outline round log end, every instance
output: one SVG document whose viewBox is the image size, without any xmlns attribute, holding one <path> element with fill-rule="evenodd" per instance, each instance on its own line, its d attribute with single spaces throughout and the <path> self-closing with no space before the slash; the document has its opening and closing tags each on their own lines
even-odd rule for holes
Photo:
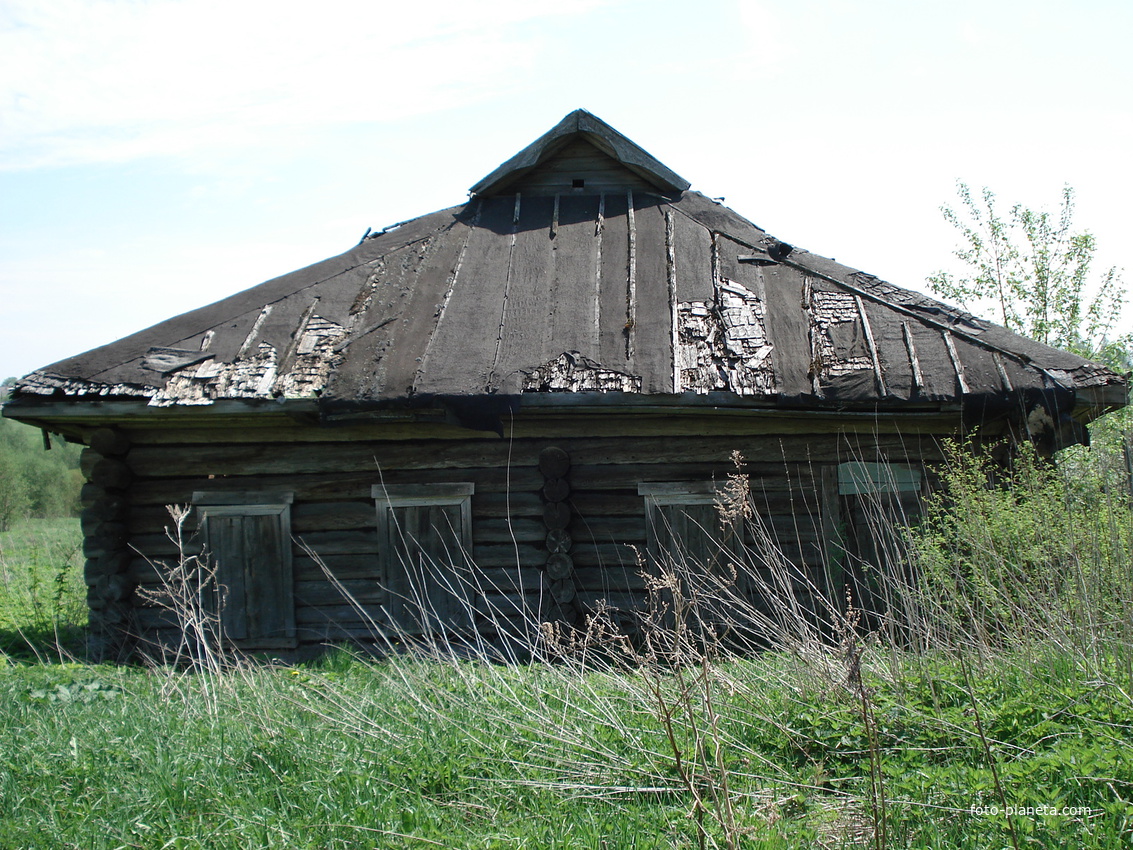
<svg viewBox="0 0 1133 850">
<path fill-rule="evenodd" d="M 548 529 L 555 530 L 563 530 L 568 526 L 571 512 L 569 506 L 563 502 L 549 502 L 545 504 L 543 514 L 544 522 Z"/>
<path fill-rule="evenodd" d="M 131 440 L 120 430 L 109 428 L 100 428 L 92 433 L 88 444 L 92 450 L 105 457 L 126 455 L 131 446 Z"/>
<path fill-rule="evenodd" d="M 539 469 L 546 478 L 564 478 L 570 468 L 570 457 L 566 451 L 558 447 L 548 447 L 541 451 L 539 458 Z"/>
<path fill-rule="evenodd" d="M 547 501 L 555 502 L 564 500 L 570 495 L 570 487 L 565 478 L 549 478 L 545 483 L 543 489 L 543 494 Z"/>
<path fill-rule="evenodd" d="M 565 553 L 569 551 L 573 542 L 570 534 L 564 529 L 549 529 L 546 538 L 546 544 L 548 552 L 553 553 Z"/>
<path fill-rule="evenodd" d="M 561 553 L 556 553 L 549 556 L 546 563 L 546 568 L 548 576 L 554 580 L 566 579 L 572 575 L 574 567 L 573 560 L 569 555 Z"/>
<path fill-rule="evenodd" d="M 560 579 L 552 582 L 550 586 L 550 592 L 553 599 L 560 605 L 565 605 L 573 600 L 576 594 L 576 589 L 572 579 Z"/>
</svg>

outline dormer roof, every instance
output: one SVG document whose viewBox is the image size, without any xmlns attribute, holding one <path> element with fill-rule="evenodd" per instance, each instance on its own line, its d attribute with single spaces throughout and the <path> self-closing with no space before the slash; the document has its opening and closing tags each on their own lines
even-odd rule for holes
<svg viewBox="0 0 1133 850">
<path fill-rule="evenodd" d="M 471 195 L 485 197 L 506 192 L 515 193 L 515 184 L 534 172 L 546 168 L 565 151 L 572 148 L 576 153 L 576 161 L 584 163 L 577 176 L 563 175 L 569 181 L 564 190 L 585 190 L 592 195 L 597 186 L 593 181 L 587 186 L 586 167 L 594 165 L 583 160 L 587 147 L 640 180 L 642 184 L 631 188 L 650 188 L 662 195 L 679 194 L 691 187 L 689 183 L 608 124 L 585 110 L 577 109 L 566 116 L 554 127 L 475 184 L 470 190 Z M 582 180 L 585 185 L 568 185 Z M 541 191 L 537 194 L 553 194 L 553 191 Z M 608 171 L 601 176 L 609 180 Z"/>
</svg>

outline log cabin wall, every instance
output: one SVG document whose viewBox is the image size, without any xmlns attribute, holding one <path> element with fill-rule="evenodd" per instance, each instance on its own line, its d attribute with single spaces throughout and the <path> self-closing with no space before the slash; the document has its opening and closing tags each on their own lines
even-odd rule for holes
<svg viewBox="0 0 1133 850">
<path fill-rule="evenodd" d="M 375 505 L 375 486 L 393 492 L 408 485 L 471 484 L 471 557 L 477 569 L 477 630 L 490 634 L 495 629 L 487 610 L 505 619 L 527 610 L 534 617 L 577 622 L 602 599 L 620 611 L 627 629 L 647 599 L 639 561 L 649 547 L 646 508 L 638 487 L 644 482 L 723 482 L 736 471 L 732 452 L 740 452 L 758 516 L 786 555 L 807 569 L 821 588 L 829 580 L 824 552 L 838 526 L 837 463 L 849 460 L 882 460 L 918 464 L 940 458 L 937 437 L 919 424 L 903 434 L 896 423 L 875 421 L 858 433 L 842 424 L 794 422 L 789 433 L 687 433 L 692 425 L 672 416 L 638 434 L 625 433 L 634 417 L 604 417 L 594 420 L 515 422 L 506 438 L 463 431 L 461 440 L 452 439 L 451 426 L 422 426 L 132 429 L 124 462 L 129 474 L 125 519 L 132 560 L 114 584 L 115 603 L 132 598 L 132 627 L 144 646 L 177 644 L 177 621 L 152 601 L 161 584 L 160 570 L 177 561 L 177 549 L 165 534 L 173 524 L 166 505 L 189 505 L 199 494 L 289 494 L 296 638 L 290 645 L 302 654 L 328 642 L 373 640 L 391 602 L 379 579 L 380 540 Z M 549 448 L 569 459 L 565 471 L 547 463 Z M 699 430 L 725 432 L 734 427 L 699 421 Z M 327 579 L 320 560 L 340 584 Z"/>
<path fill-rule="evenodd" d="M 461 555 L 434 577 L 451 582 L 466 552 L 478 567 L 479 629 L 489 608 L 575 622 L 601 598 L 627 612 L 644 603 L 638 559 L 681 541 L 705 552 L 713 484 L 733 472 L 731 452 L 741 452 L 760 520 L 780 550 L 836 590 L 844 539 L 857 540 L 859 563 L 877 551 L 847 464 L 869 479 L 889 462 L 919 465 L 940 456 L 934 438 L 965 432 L 1036 443 L 1044 454 L 1087 439 L 1086 423 L 1127 403 L 1127 377 L 781 240 L 707 196 L 600 119 L 579 109 L 473 186 L 468 203 L 385 227 L 342 254 L 261 284 L 23 377 L 0 413 L 87 444 L 84 529 L 94 654 L 120 657 L 132 632 L 176 640 L 176 630 L 152 602 L 165 562 L 177 555 L 162 531 L 170 522 L 165 505 L 191 505 L 217 561 L 233 638 L 264 649 L 302 650 L 328 640 L 365 639 L 387 614 L 398 626 L 413 616 L 398 594 L 412 585 L 389 573 L 400 558 L 425 576 L 422 549 Z M 442 605 L 424 623 L 471 628 L 458 606 Z M 403 525 L 424 541 L 416 557 L 404 544 Z M 906 468 L 896 476 L 905 486 L 928 478 Z M 916 484 L 890 500 L 917 504 Z M 339 579 L 336 588 L 311 552 Z"/>
</svg>

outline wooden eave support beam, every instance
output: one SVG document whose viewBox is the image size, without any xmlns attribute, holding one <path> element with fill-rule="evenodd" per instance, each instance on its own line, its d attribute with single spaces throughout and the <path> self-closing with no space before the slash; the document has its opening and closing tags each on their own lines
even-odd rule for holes
<svg viewBox="0 0 1133 850">
<path fill-rule="evenodd" d="M 144 400 L 63 400 L 15 399 L 5 403 L 3 416 L 44 427 L 41 423 L 100 426 L 109 423 L 133 424 L 194 423 L 204 425 L 250 418 L 259 423 L 305 420 L 318 415 L 318 402 L 313 399 L 261 399 L 251 400 L 221 399 L 206 405 L 152 407 Z"/>
</svg>

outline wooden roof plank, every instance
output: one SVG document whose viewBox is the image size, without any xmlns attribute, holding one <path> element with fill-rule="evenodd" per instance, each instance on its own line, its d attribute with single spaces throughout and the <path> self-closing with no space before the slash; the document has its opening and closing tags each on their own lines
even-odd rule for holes
<svg viewBox="0 0 1133 850">
<path fill-rule="evenodd" d="M 507 308 L 501 343 L 494 367 L 496 375 L 492 383 L 503 392 L 514 393 L 522 391 L 524 370 L 539 366 L 561 353 L 553 349 L 552 339 L 553 315 L 550 306 L 553 297 L 554 277 L 552 271 L 555 255 L 555 240 L 551 240 L 550 229 L 554 208 L 554 197 L 525 198 L 522 203 L 520 220 L 511 257 Z"/>
<path fill-rule="evenodd" d="M 494 389 L 488 385 L 495 356 L 507 282 L 507 271 L 512 250 L 511 238 L 515 229 L 514 214 L 515 196 L 484 199 L 478 225 L 471 230 L 465 255 L 450 299 L 429 343 L 428 358 L 415 384 L 416 392 L 428 394 L 469 394 L 486 393 Z"/>
<path fill-rule="evenodd" d="M 626 194 L 622 192 L 604 195 L 604 217 L 601 241 L 601 277 L 599 299 L 600 333 L 598 353 L 594 359 L 604 367 L 637 374 L 632 368 L 627 356 L 627 288 L 629 280 L 630 236 Z"/>
<path fill-rule="evenodd" d="M 544 349 L 548 361 L 565 352 L 575 351 L 597 360 L 598 350 L 598 294 L 600 290 L 600 252 L 603 236 L 598 224 L 600 199 L 596 196 L 561 196 L 559 200 L 559 219 L 553 243 L 549 269 L 550 285 L 547 309 L 550 318 L 549 345 Z"/>
<path fill-rule="evenodd" d="M 635 197 L 637 206 L 635 217 L 637 249 L 634 292 L 635 305 L 632 318 L 633 359 L 631 371 L 642 378 L 642 391 L 648 393 L 671 393 L 672 375 L 672 339 L 667 260 L 665 207 L 653 202 L 651 196 Z"/>
</svg>

